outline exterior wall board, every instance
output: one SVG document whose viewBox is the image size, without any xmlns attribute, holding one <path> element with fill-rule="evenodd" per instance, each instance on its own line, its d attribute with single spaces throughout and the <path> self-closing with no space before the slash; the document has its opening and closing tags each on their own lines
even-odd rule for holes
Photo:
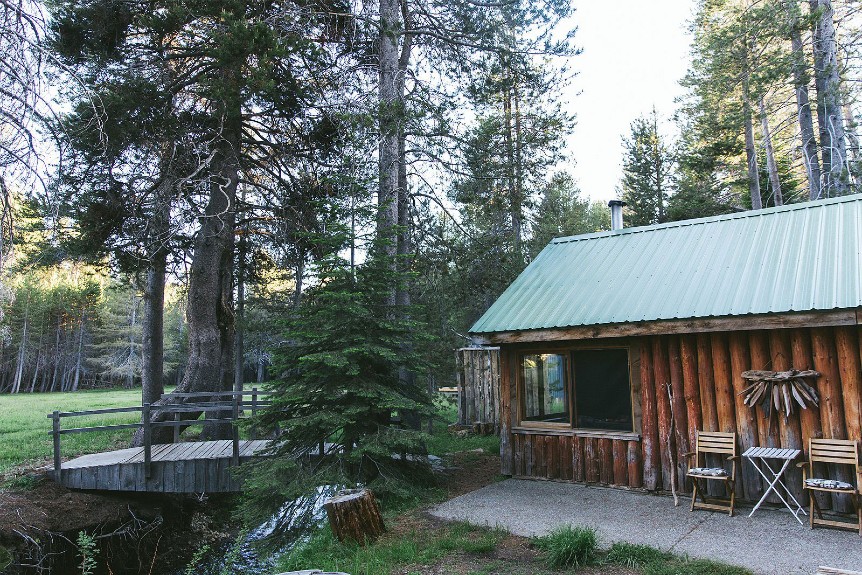
<svg viewBox="0 0 862 575">
<path fill-rule="evenodd" d="M 517 355 L 531 346 L 522 344 L 501 346 L 501 396 L 506 397 L 501 448 L 503 473 L 521 477 L 603 484 L 653 490 L 670 488 L 670 477 L 684 469 L 683 450 L 691 447 L 695 430 L 737 432 L 740 452 L 753 445 L 805 449 L 810 438 L 846 438 L 862 440 L 862 373 L 862 326 L 801 328 L 755 332 L 725 332 L 696 335 L 665 335 L 626 339 L 626 345 L 638 350 L 638 370 L 632 369 L 632 396 L 640 417 L 637 434 L 598 433 L 585 430 L 518 428 L 517 397 Z M 750 369 L 783 370 L 792 369 L 816 369 L 824 374 L 813 383 L 821 397 L 821 408 L 797 409 L 788 417 L 773 415 L 769 422 L 760 407 L 753 409 L 744 405 L 739 394 L 746 384 L 740 373 Z M 738 463 L 738 495 L 748 500 L 758 500 L 764 487 L 747 460 Z M 796 496 L 801 496 L 800 477 L 794 467 L 787 481 Z M 840 510 L 846 505 L 840 498 L 823 497 L 822 505 Z M 572 347 L 572 342 L 543 342 L 540 347 Z M 822 468 L 816 471 L 841 479 L 841 470 Z M 690 484 L 677 484 L 679 491 L 690 491 Z M 607 345 L 615 340 L 596 340 L 595 346 Z M 679 425 L 671 434 L 671 422 Z M 674 396 L 673 404 L 667 390 Z"/>
</svg>

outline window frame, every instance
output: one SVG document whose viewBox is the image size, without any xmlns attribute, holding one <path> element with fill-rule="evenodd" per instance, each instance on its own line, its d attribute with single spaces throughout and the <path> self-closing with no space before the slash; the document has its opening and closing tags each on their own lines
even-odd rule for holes
<svg viewBox="0 0 862 575">
<path fill-rule="evenodd" d="M 530 428 L 561 429 L 573 429 L 573 396 L 570 383 L 573 379 L 572 362 L 572 356 L 570 350 L 554 349 L 537 349 L 535 350 L 522 350 L 517 353 L 516 379 L 518 408 L 518 423 L 520 427 Z M 530 420 L 526 419 L 525 383 L 524 378 L 524 357 L 530 355 L 542 355 L 544 354 L 565 356 L 565 372 L 566 381 L 564 387 L 568 412 L 568 422 L 558 422 Z"/>
<path fill-rule="evenodd" d="M 514 383 L 516 388 L 515 399 L 517 403 L 516 415 L 517 427 L 532 430 L 546 430 L 555 432 L 570 431 L 575 435 L 592 433 L 623 436 L 640 434 L 642 427 L 641 408 L 639 398 L 641 386 L 640 373 L 634 373 L 640 362 L 640 347 L 633 342 L 603 344 L 590 342 L 577 345 L 569 344 L 558 347 L 545 346 L 536 348 L 528 347 L 517 349 L 515 353 L 516 362 Z M 630 407 L 631 413 L 632 429 L 628 431 L 574 426 L 577 420 L 576 407 L 577 390 L 575 379 L 574 351 L 599 351 L 612 349 L 623 349 L 627 351 Z M 545 422 L 525 419 L 526 409 L 523 366 L 525 355 L 551 354 L 562 355 L 566 358 L 566 391 L 569 421 L 565 423 L 561 422 Z"/>
</svg>

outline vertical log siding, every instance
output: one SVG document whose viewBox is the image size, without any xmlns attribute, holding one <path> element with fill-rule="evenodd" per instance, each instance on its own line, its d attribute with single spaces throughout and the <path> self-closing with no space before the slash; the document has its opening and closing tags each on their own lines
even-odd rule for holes
<svg viewBox="0 0 862 575">
<path fill-rule="evenodd" d="M 603 434 L 581 430 L 518 428 L 516 382 L 517 373 L 516 358 L 524 345 L 504 345 L 501 350 L 500 391 L 503 473 L 521 477 L 602 484 L 652 490 L 670 488 L 670 478 L 685 466 L 681 456 L 693 446 L 695 430 L 737 432 L 741 452 L 754 444 L 805 450 L 810 438 L 862 439 L 862 325 L 761 331 L 662 335 L 629 339 L 629 343 L 640 350 L 640 365 L 632 377 L 641 383 L 632 398 L 643 417 L 635 436 L 611 432 Z M 790 369 L 816 369 L 823 375 L 813 382 L 821 398 L 821 408 L 798 409 L 788 418 L 774 415 L 770 422 L 760 408 L 753 409 L 744 405 L 740 394 L 745 385 L 740 373 L 751 369 L 784 371 Z M 748 462 L 743 460 L 737 492 L 748 500 L 758 500 L 762 494 L 763 484 Z M 802 497 L 799 474 L 793 469 L 787 479 L 796 497 Z M 841 510 L 845 504 L 840 498 L 824 498 L 823 505 Z M 840 479 L 840 470 L 822 470 Z M 690 484 L 678 484 L 680 491 L 690 491 Z"/>
</svg>

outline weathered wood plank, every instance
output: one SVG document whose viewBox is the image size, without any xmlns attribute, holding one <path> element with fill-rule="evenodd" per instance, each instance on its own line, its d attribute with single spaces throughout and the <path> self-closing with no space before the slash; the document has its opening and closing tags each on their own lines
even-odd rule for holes
<svg viewBox="0 0 862 575">
<path fill-rule="evenodd" d="M 641 488 L 643 485 L 643 480 L 644 474 L 641 456 L 642 452 L 640 442 L 634 441 L 627 441 L 627 448 L 628 486 L 635 488 Z"/>
<path fill-rule="evenodd" d="M 562 436 L 559 443 L 560 449 L 560 460 L 561 470 L 560 479 L 567 481 L 572 481 L 574 469 L 573 466 L 573 451 L 572 443 L 574 439 L 572 436 Z"/>
<path fill-rule="evenodd" d="M 693 430 L 689 429 L 688 417 L 687 390 L 684 383 L 684 379 L 680 337 L 671 335 L 668 339 L 668 359 L 670 370 L 671 387 L 673 395 L 673 408 L 672 412 L 675 446 L 674 460 L 676 463 L 677 485 L 680 491 L 685 491 L 686 470 L 684 454 L 692 451 L 690 437 L 693 437 Z M 700 408 L 696 404 L 695 409 Z"/>
<path fill-rule="evenodd" d="M 757 424 L 754 412 L 743 403 L 743 396 L 739 394 L 747 385 L 747 381 L 740 377 L 742 373 L 750 368 L 751 363 L 748 342 L 748 338 L 743 333 L 731 333 L 728 339 L 736 415 L 737 437 L 741 451 L 758 444 Z M 741 473 L 737 475 L 742 478 L 741 491 L 746 498 L 755 500 L 759 498 L 762 491 L 760 477 L 752 465 L 741 465 Z"/>
<path fill-rule="evenodd" d="M 586 438 L 576 436 L 572 438 L 573 475 L 573 480 L 577 482 L 581 482 L 585 481 L 586 474 L 585 465 L 584 443 Z"/>
<path fill-rule="evenodd" d="M 736 432 L 736 418 L 735 401 L 733 389 L 733 380 L 727 335 L 720 333 L 710 335 L 710 343 L 713 366 L 713 373 L 715 384 L 716 408 L 718 427 L 718 431 L 727 432 Z"/>
<path fill-rule="evenodd" d="M 642 421 L 642 439 L 640 447 L 642 451 L 643 471 L 642 485 L 649 490 L 655 490 L 661 483 L 661 463 L 657 421 L 658 421 L 651 347 L 648 340 L 642 339 L 640 357 L 641 397 Z"/>
<path fill-rule="evenodd" d="M 820 395 L 820 409 L 823 431 L 826 438 L 835 439 L 846 439 L 846 428 L 843 405 L 841 383 L 832 331 L 827 328 L 816 328 L 811 330 L 811 339 L 814 364 L 814 368 L 821 373 L 821 377 L 817 379 L 816 385 Z"/>
<path fill-rule="evenodd" d="M 856 310 L 840 310 L 839 311 L 754 315 L 735 317 L 650 321 L 599 326 L 503 332 L 473 336 L 479 341 L 486 344 L 544 342 L 593 339 L 692 333 L 723 332 L 796 328 L 805 328 L 813 326 L 857 325 Z"/>
<path fill-rule="evenodd" d="M 682 365 L 683 382 L 685 394 L 685 404 L 687 409 L 688 437 L 690 448 L 695 445 L 696 432 L 703 429 L 702 406 L 699 377 L 698 349 L 696 337 L 691 335 L 685 335 L 680 337 L 680 354 Z"/>
<path fill-rule="evenodd" d="M 775 409 L 770 409 L 770 414 L 768 418 L 759 403 L 754 410 L 758 433 L 758 446 L 776 448 L 780 446 L 779 427 L 778 419 L 783 419 L 782 415 L 778 414 Z M 768 336 L 766 332 L 759 330 L 748 332 L 748 338 L 751 369 L 760 370 L 773 369 L 771 355 L 769 351 Z M 780 503 L 780 498 L 771 491 L 766 500 L 771 503 Z"/>
<path fill-rule="evenodd" d="M 846 437 L 862 440 L 862 367 L 860 363 L 859 344 L 855 327 L 838 327 L 834 329 L 836 350 L 841 382 L 846 430 Z"/>
<path fill-rule="evenodd" d="M 523 459 L 523 437 L 520 435 L 514 435 L 511 439 L 511 447 L 513 463 L 512 464 L 512 474 L 518 476 L 524 476 Z"/>
<path fill-rule="evenodd" d="M 652 339 L 652 348 L 655 391 L 658 425 L 659 445 L 661 456 L 661 468 L 662 488 L 668 492 L 671 488 L 671 478 L 675 471 L 671 463 L 671 455 L 676 448 L 676 443 L 671 434 L 671 421 L 669 397 L 667 391 L 668 386 L 670 386 L 670 373 L 667 352 L 667 337 L 661 336 Z"/>
<path fill-rule="evenodd" d="M 500 371 L 499 375 L 500 387 L 500 412 L 499 417 L 500 423 L 501 475 L 514 475 L 514 456 L 512 446 L 511 429 L 516 422 L 512 407 L 517 404 L 513 394 L 514 390 L 511 384 L 510 370 L 511 354 L 500 350 Z"/>
<path fill-rule="evenodd" d="M 559 436 L 556 437 L 552 436 L 546 438 L 545 444 L 546 450 L 546 458 L 547 464 L 546 477 L 549 479 L 559 479 L 561 475 L 560 468 L 560 462 L 559 458 L 560 444 L 563 437 Z"/>
<path fill-rule="evenodd" d="M 810 331 L 814 364 L 814 369 L 822 373 L 816 383 L 820 398 L 820 405 L 821 423 L 824 435 L 827 439 L 846 439 L 847 427 L 845 422 L 841 382 L 833 331 L 828 328 L 815 328 Z M 836 511 L 843 513 L 851 511 L 851 504 L 848 496 L 832 493 L 832 508 Z M 830 465 L 828 477 L 848 482 L 854 482 L 844 465 Z"/>
<path fill-rule="evenodd" d="M 810 330 L 792 330 L 790 335 L 793 369 L 804 370 L 814 369 L 813 354 L 811 348 Z M 819 408 L 811 405 L 809 409 L 800 409 L 800 424 L 803 444 L 803 448 L 807 450 L 811 438 L 819 439 L 824 437 L 822 427 Z M 831 498 L 828 492 L 815 491 L 814 495 L 822 509 L 831 508 Z M 822 477 L 827 475 L 825 467 L 820 464 L 816 464 L 813 472 L 815 476 Z M 806 498 L 809 493 L 806 489 Z"/>
<path fill-rule="evenodd" d="M 598 448 L 598 440 L 594 438 L 584 438 L 584 454 L 585 476 L 586 482 L 595 483 L 600 481 L 599 459 Z"/>
<path fill-rule="evenodd" d="M 626 486 L 629 484 L 628 475 L 627 442 L 623 441 L 612 441 L 613 459 L 612 463 L 613 469 L 613 484 L 621 486 Z"/>
<path fill-rule="evenodd" d="M 775 409 L 771 409 L 768 419 L 760 403 L 755 408 L 758 431 L 758 437 L 759 445 L 765 447 L 778 447 L 780 443 L 778 424 L 779 416 Z M 768 336 L 765 331 L 751 331 L 749 337 L 750 369 L 760 370 L 773 369 L 771 355 L 769 351 Z M 772 494 L 768 500 L 774 503 L 780 503 L 779 499 Z"/>
<path fill-rule="evenodd" d="M 707 334 L 696 334 L 696 345 L 699 394 L 701 403 L 702 431 L 719 431 L 716 406 L 715 383 L 713 372 L 712 353 L 710 339 Z"/>
<path fill-rule="evenodd" d="M 608 484 L 608 485 L 613 484 L 614 475 L 613 452 L 612 440 L 608 439 L 599 439 L 599 463 L 600 467 L 599 471 L 601 483 Z"/>
<path fill-rule="evenodd" d="M 790 334 L 787 330 L 777 330 L 769 333 L 769 344 L 772 367 L 775 371 L 787 371 L 793 368 Z M 802 440 L 799 407 L 787 418 L 779 416 L 779 434 L 781 447 L 787 449 L 805 449 Z M 803 499 L 807 499 L 806 490 L 802 489 L 802 477 L 801 470 L 792 464 L 786 471 L 787 480 L 786 484 L 796 499 L 804 504 Z"/>
</svg>

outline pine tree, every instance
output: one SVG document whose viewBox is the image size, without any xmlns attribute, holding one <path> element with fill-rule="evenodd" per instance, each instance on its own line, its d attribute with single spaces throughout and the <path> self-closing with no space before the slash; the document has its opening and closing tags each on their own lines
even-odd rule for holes
<svg viewBox="0 0 862 575">
<path fill-rule="evenodd" d="M 632 123 L 630 136 L 623 139 L 624 154 L 623 161 L 623 176 L 620 186 L 621 198 L 626 202 L 627 222 L 633 226 L 649 225 L 667 221 L 667 204 L 671 191 L 671 172 L 673 165 L 673 157 L 658 130 L 658 117 L 655 108 L 648 118 L 640 117 Z"/>
<path fill-rule="evenodd" d="M 610 229 L 610 211 L 600 202 L 592 202 L 582 197 L 571 176 L 564 172 L 554 174 L 541 194 L 541 202 L 536 209 L 531 228 L 530 252 L 535 257 L 553 238 L 601 231 Z"/>
<path fill-rule="evenodd" d="M 424 329 L 390 301 L 390 288 L 405 279 L 393 276 L 385 251 L 377 249 L 370 259 L 356 269 L 335 255 L 318 266 L 318 284 L 306 292 L 303 305 L 285 320 L 281 346 L 274 355 L 274 370 L 281 375 L 270 384 L 274 402 L 254 422 L 260 430 L 280 429 L 275 458 L 264 460 L 246 469 L 248 475 L 242 512 L 246 522 L 258 522 L 276 516 L 272 538 L 277 541 L 290 530 L 306 523 L 315 506 L 294 503 L 330 495 L 328 486 L 359 485 L 370 487 L 380 496 L 409 496 L 416 484 L 430 480 L 422 434 L 396 425 L 406 412 L 429 416 L 430 398 L 417 386 L 404 386 L 399 375 L 400 369 L 422 370 L 421 356 L 411 348 L 405 349 L 402 342 L 411 340 Z"/>
</svg>

